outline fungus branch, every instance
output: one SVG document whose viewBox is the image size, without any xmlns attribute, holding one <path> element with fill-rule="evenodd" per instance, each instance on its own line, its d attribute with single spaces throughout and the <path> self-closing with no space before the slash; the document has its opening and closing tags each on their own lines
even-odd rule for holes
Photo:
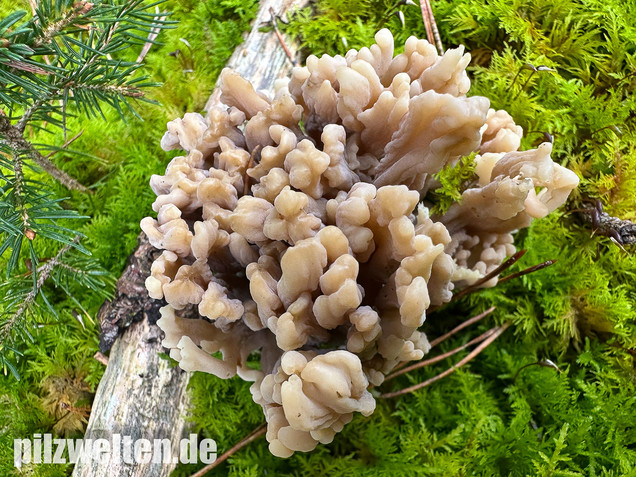
<svg viewBox="0 0 636 477">
<path fill-rule="evenodd" d="M 153 176 L 156 218 L 146 217 L 140 223 L 151 244 L 164 250 L 156 260 L 146 284 L 151 298 L 167 300 L 158 324 L 166 334 L 163 343 L 186 371 L 201 370 L 226 379 L 236 374 L 255 382 L 249 389 L 268 419 L 269 450 L 281 458 L 330 442 L 356 412 L 370 416 L 376 403 L 369 389 L 392 377 L 451 356 L 470 346 L 478 346 L 458 366 L 470 360 L 509 326 L 499 327 L 450 352 L 400 371 L 406 363 L 420 362 L 431 347 L 421 328 L 426 316 L 444 304 L 459 299 L 484 286 L 494 286 L 497 277 L 524 254 L 515 250 L 512 233 L 557 208 L 578 182 L 578 176 L 551 160 L 552 145 L 547 142 L 532 150 L 518 151 L 523 131 L 506 112 L 490 110 L 487 98 L 466 95 L 471 84 L 465 71 L 471 57 L 460 48 L 439 55 L 433 44 L 411 37 L 397 56 L 390 31 L 379 31 L 374 45 L 339 56 L 308 57 L 306 67 L 297 67 L 270 100 L 233 70 L 223 70 L 219 81 L 224 107 L 211 108 L 205 117 L 193 112 L 171 122 L 161 142 L 163 149 L 183 149 L 186 154 L 170 161 L 164 176 Z M 445 211 L 433 215 L 420 199 L 440 189 L 439 172 L 466 156 L 474 157 L 474 175 Z M 491 308 L 434 341 L 433 346 L 493 312 Z M 258 371 L 246 366 L 247 356 L 259 349 L 263 358 Z M 197 309 L 200 319 L 187 319 L 182 310 Z M 453 289 L 467 287 L 454 296 Z"/>
</svg>

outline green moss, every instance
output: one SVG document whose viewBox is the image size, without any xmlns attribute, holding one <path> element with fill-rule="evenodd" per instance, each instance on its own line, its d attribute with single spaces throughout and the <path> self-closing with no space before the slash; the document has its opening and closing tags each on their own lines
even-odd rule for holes
<svg viewBox="0 0 636 477">
<path fill-rule="evenodd" d="M 448 165 L 433 177 L 441 184 L 437 189 L 426 198 L 432 202 L 431 214 L 444 214 L 452 204 L 461 200 L 461 194 L 465 190 L 468 183 L 475 178 L 475 166 L 474 159 L 477 154 L 473 153 L 460 159 L 458 163 L 453 165 Z"/>
<path fill-rule="evenodd" d="M 430 475 L 632 475 L 636 466 L 636 446 L 633 349 L 636 345 L 636 264 L 632 248 L 624 252 L 606 237 L 596 235 L 576 214 L 561 211 L 537 222 L 516 236 L 516 245 L 529 251 L 509 273 L 551 259 L 558 260 L 552 267 L 474 294 L 429 316 L 424 328 L 430 336 L 438 336 L 465 318 L 495 304 L 494 315 L 462 336 L 441 345 L 438 353 L 450 350 L 498 323 L 511 320 L 513 326 L 468 366 L 423 390 L 389 401 L 379 400 L 376 412 L 368 418 L 357 416 L 331 443 L 308 454 L 297 453 L 286 461 L 269 456 L 263 439 L 238 453 L 211 475 L 254 475 L 254 471 L 277 475 L 391 476 Z M 636 54 L 635 12 L 625 0 L 516 1 L 456 0 L 432 3 L 445 47 L 464 44 L 473 56 L 471 94 L 488 96 L 495 108 L 508 110 L 526 133 L 522 148 L 536 147 L 546 131 L 554 137 L 554 159 L 576 171 L 583 181 L 565 209 L 575 209 L 598 197 L 610 214 L 634 220 L 636 189 L 636 138 L 634 97 Z M 385 25 L 393 31 L 398 46 L 410 35 L 426 37 L 419 8 L 394 2 L 324 0 L 295 14 L 286 32 L 298 35 L 308 54 L 343 54 L 350 48 L 370 45 L 375 31 Z M 437 175 L 444 187 L 433 199 L 442 211 L 455 198 L 473 171 L 468 157 L 456 169 L 448 168 Z M 396 390 L 434 376 L 458 360 L 457 356 L 381 386 L 382 391 Z M 194 403 L 198 413 L 212 406 L 220 409 L 247 435 L 256 425 L 242 423 L 242 411 L 214 398 Z M 206 435 L 216 438 L 221 452 L 240 440 L 223 432 L 224 425 L 212 417 L 198 421 Z M 559 367 L 524 366 L 550 358 Z M 555 72 L 533 72 L 526 64 L 549 66 Z M 193 380 L 193 392 L 202 397 L 206 385 Z M 405 29 L 401 25 L 395 9 L 404 12 Z M 199 379 L 216 384 L 214 376 Z"/>
<path fill-rule="evenodd" d="M 391 401 L 379 400 L 376 412 L 367 418 L 358 415 L 331 444 L 286 460 L 272 457 L 263 438 L 234 455 L 211 475 L 253 476 L 260 475 L 398 476 L 427 475 L 632 475 L 636 464 L 635 400 L 633 350 L 636 345 L 636 265 L 633 250 L 626 254 L 604 237 L 591 236 L 591 230 L 573 214 L 556 213 L 516 236 L 517 244 L 529 251 L 515 270 L 550 259 L 559 260 L 552 267 L 479 293 L 429 316 L 424 330 L 433 337 L 493 304 L 498 308 L 492 317 L 462 336 L 441 345 L 439 352 L 448 351 L 498 323 L 508 320 L 514 325 L 469 365 L 428 388 Z M 473 55 L 471 93 L 490 97 L 494 107 L 507 109 L 526 132 L 523 148 L 532 147 L 547 131 L 555 137 L 554 158 L 574 169 L 584 180 L 568 207 L 579 208 L 586 199 L 600 198 L 609 213 L 636 220 L 636 141 L 634 124 L 635 10 L 622 0 L 538 1 L 451 0 L 432 4 L 445 46 L 464 44 Z M 110 111 L 106 123 L 78 118 L 68 122 L 72 132 L 85 131 L 72 148 L 92 154 L 92 158 L 63 153 L 55 154 L 56 163 L 94 189 L 93 196 L 72 193 L 68 205 L 91 217 L 83 225 L 93 256 L 117 277 L 135 246 L 139 220 L 149 212 L 153 196 L 147 184 L 151 174 L 163 171 L 171 156 L 157 147 L 166 122 L 189 111 L 201 110 L 220 70 L 256 11 L 257 2 L 174 0 L 165 5 L 179 22 L 175 30 L 164 32 L 147 57 L 147 72 L 165 85 L 152 94 L 162 106 L 138 105 L 143 122 L 131 116 L 123 123 Z M 50 430 L 56 421 L 43 407 L 46 394 L 40 383 L 49 376 L 82 375 L 93 390 L 104 370 L 92 357 L 97 349 L 97 328 L 83 313 L 84 328 L 74 317 L 78 305 L 59 299 L 55 305 L 61 316 L 41 316 L 46 325 L 38 332 L 21 366 L 24 381 L 2 380 L 0 474 L 12 473 L 12 438 Z M 313 10 L 300 10 L 285 29 L 300 36 L 307 53 L 342 53 L 371 43 L 376 29 L 387 25 L 395 34 L 398 45 L 412 34 L 425 37 L 418 6 L 398 5 L 406 17 L 404 30 L 389 0 L 321 0 Z M 222 453 L 264 421 L 260 408 L 250 400 L 249 383 L 197 374 L 192 378 L 193 418 L 198 433 L 215 439 Z M 426 380 L 447 368 L 457 357 L 396 380 L 381 388 L 388 391 Z M 471 169 L 444 170 L 444 200 L 454 197 Z M 81 296 L 81 304 L 93 318 L 102 300 L 98 296 Z M 33 475 L 67 475 L 70 468 L 38 466 Z M 522 68 L 527 63 L 550 66 L 557 72 L 537 73 Z M 549 357 L 562 371 L 538 366 L 521 367 Z M 55 252 L 47 243 L 37 243 L 43 257 Z M 61 132 L 52 132 L 45 141 L 62 144 Z M 196 466 L 183 466 L 174 475 L 189 476 Z"/>
</svg>

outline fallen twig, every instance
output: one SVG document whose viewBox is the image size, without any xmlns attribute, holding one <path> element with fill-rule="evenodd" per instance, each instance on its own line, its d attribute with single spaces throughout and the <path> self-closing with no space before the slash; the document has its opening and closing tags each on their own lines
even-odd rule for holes
<svg viewBox="0 0 636 477">
<path fill-rule="evenodd" d="M 503 277 L 499 279 L 498 283 L 502 283 L 508 280 L 520 277 L 528 274 L 548 267 L 554 264 L 558 260 L 549 260 L 536 265 L 532 266 L 520 271 L 507 276 Z"/>
<path fill-rule="evenodd" d="M 158 35 L 161 29 L 161 25 L 157 24 L 152 27 L 149 33 L 147 40 L 142 49 L 136 61 L 137 65 L 142 62 L 149 51 L 154 41 Z M 165 15 L 160 16 L 162 17 L 157 16 L 157 19 L 165 17 L 168 14 L 164 11 L 160 12 L 158 6 L 155 6 L 155 13 L 157 14 L 161 13 Z"/>
<path fill-rule="evenodd" d="M 255 440 L 265 434 L 267 429 L 266 423 L 263 423 L 247 436 L 217 459 L 212 463 L 206 466 L 190 476 L 191 477 L 202 477 L 217 466 L 226 460 L 239 450 Z"/>
<path fill-rule="evenodd" d="M 427 35 L 427 39 L 430 43 L 435 45 L 440 55 L 444 53 L 443 47 L 432 9 L 430 2 L 430 0 L 420 0 L 420 5 L 425 26 Z"/>
<path fill-rule="evenodd" d="M 274 30 L 274 32 L 289 61 L 295 66 L 296 64 L 295 59 L 289 48 L 286 43 L 278 27 L 277 20 L 277 16 L 271 7 L 269 11 L 270 12 L 272 20 L 271 19 Z"/>
<path fill-rule="evenodd" d="M 80 132 L 70 139 L 66 141 L 65 142 L 60 148 L 53 151 L 44 156 L 44 159 L 48 159 L 56 153 L 66 148 L 81 136 L 84 132 L 84 130 L 81 130 Z"/>
<path fill-rule="evenodd" d="M 465 344 L 447 352 L 432 358 L 422 361 L 420 361 L 414 364 L 401 369 L 387 376 L 384 382 L 411 371 L 433 364 L 449 357 L 463 350 L 488 338 L 498 329 L 496 327 L 489 330 Z"/>
<path fill-rule="evenodd" d="M 452 336 L 463 329 L 479 321 L 493 312 L 497 308 L 493 306 L 487 310 L 463 322 L 452 330 L 430 342 L 431 349 Z M 409 362 L 403 362 L 395 368 L 393 374 L 395 374 L 404 368 Z"/>
<path fill-rule="evenodd" d="M 431 348 L 436 346 L 447 339 L 463 329 L 479 321 L 493 312 L 497 308 L 494 306 L 481 313 L 467 320 L 445 334 L 430 342 Z"/>
<path fill-rule="evenodd" d="M 457 363 L 441 373 L 421 383 L 393 392 L 382 394 L 378 397 L 386 399 L 396 397 L 416 391 L 425 387 L 449 375 L 465 364 L 472 360 L 486 348 L 511 325 L 508 321 L 501 326 L 495 329 L 495 331 L 476 348 L 464 358 Z"/>
<path fill-rule="evenodd" d="M 108 357 L 101 352 L 99 351 L 97 351 L 93 357 L 95 360 L 104 365 L 107 366 L 109 361 Z"/>
<path fill-rule="evenodd" d="M 422 13 L 423 21 L 426 31 L 427 39 L 429 43 L 433 44 L 434 40 L 433 35 L 431 24 L 429 17 L 428 10 L 426 6 L 425 0 L 420 0 L 420 5 Z"/>
<path fill-rule="evenodd" d="M 452 297 L 451 302 L 456 301 L 473 292 L 483 284 L 496 277 L 505 270 L 509 268 L 521 258 L 526 253 L 526 249 L 519 251 L 512 256 L 488 274 L 473 284 L 460 291 Z"/>
</svg>

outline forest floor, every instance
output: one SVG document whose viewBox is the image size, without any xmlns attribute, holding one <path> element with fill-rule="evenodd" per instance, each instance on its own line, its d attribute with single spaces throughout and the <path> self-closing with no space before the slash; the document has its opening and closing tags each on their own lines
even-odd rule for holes
<svg viewBox="0 0 636 477">
<path fill-rule="evenodd" d="M 510 321 L 512 326 L 474 361 L 433 386 L 394 400 L 380 400 L 372 417 L 357 416 L 331 444 L 284 460 L 272 457 L 263 438 L 240 451 L 211 475 L 253 476 L 268 475 L 541 475 L 636 475 L 636 369 L 636 256 L 633 245 L 618 246 L 572 211 L 600 198 L 609 215 L 636 221 L 636 75 L 636 12 L 627 0 L 522 0 L 508 1 L 454 0 L 432 3 L 443 44 L 448 48 L 463 43 L 472 54 L 470 95 L 488 96 L 494 108 L 507 110 L 527 134 L 521 149 L 533 148 L 544 132 L 554 137 L 554 159 L 576 171 L 583 183 L 564 208 L 515 236 L 517 248 L 529 250 L 512 272 L 549 260 L 558 260 L 554 266 L 472 295 L 427 317 L 425 332 L 432 338 L 493 305 L 497 309 L 491 316 L 465 334 L 443 344 L 439 352 L 448 352 L 495 325 Z M 73 147 L 92 156 L 57 154 L 57 164 L 92 189 L 93 194 L 71 193 L 41 176 L 87 218 L 82 228 L 94 258 L 116 278 L 136 245 L 140 220 L 151 213 L 153 194 L 148 184 L 151 174 L 161 173 L 174 154 L 161 151 L 159 144 L 168 121 L 204 107 L 219 72 L 249 26 L 259 4 L 253 0 L 169 0 L 160 7 L 172 12 L 177 27 L 164 31 L 146 58 L 145 72 L 164 85 L 149 93 L 160 105 L 141 103 L 135 107 L 141 119 L 130 115 L 122 122 L 115 111 L 107 111 L 105 121 L 79 117 L 69 120 L 69 131 L 84 131 Z M 42 464 L 13 469 L 12 439 L 44 432 L 73 436 L 82 434 L 90 409 L 91 399 L 105 367 L 94 358 L 100 340 L 94 317 L 103 299 L 87 293 L 78 298 L 86 314 L 73 302 L 62 297 L 53 304 L 60 314 L 43 323 L 19 361 L 20 382 L 10 376 L 0 377 L 0 475 L 68 476 L 71 466 Z M 371 44 L 376 29 L 390 27 L 399 46 L 411 34 L 425 39 L 420 8 L 386 0 L 319 0 L 312 10 L 300 11 L 284 29 L 300 38 L 307 53 L 334 54 Z M 235 378 L 226 381 L 196 372 L 191 381 L 193 427 L 201 436 L 215 438 L 220 450 L 231 447 L 264 421 L 261 408 L 252 402 L 248 383 Z M 394 381 L 396 389 L 428 379 L 450 366 L 449 359 Z M 201 466 L 181 466 L 174 475 L 188 476 Z M 62 132 L 52 132 L 43 140 L 62 145 Z M 1 6 L 0 15 L 19 6 Z M 47 133 L 32 131 L 34 141 Z M 62 410 L 61 403 L 71 404 L 73 411 Z M 542 64 L 555 72 L 537 71 Z"/>
</svg>

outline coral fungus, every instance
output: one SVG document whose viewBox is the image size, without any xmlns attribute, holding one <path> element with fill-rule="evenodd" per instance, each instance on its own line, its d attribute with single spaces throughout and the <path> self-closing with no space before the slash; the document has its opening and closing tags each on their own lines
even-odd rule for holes
<svg viewBox="0 0 636 477">
<path fill-rule="evenodd" d="M 550 160 L 551 144 L 545 143 L 533 150 L 518 152 L 522 131 L 506 112 L 490 110 L 488 98 L 465 96 L 471 84 L 465 70 L 470 58 L 460 46 L 440 56 L 428 42 L 411 37 L 396 57 L 390 31 L 381 30 L 370 48 L 349 51 L 345 57 L 308 57 L 307 66 L 294 68 L 290 81 L 279 83 L 273 99 L 254 90 L 250 83 L 231 70 L 223 70 L 221 81 L 223 108 L 214 108 L 204 117 L 193 112 L 171 122 L 161 144 L 164 149 L 184 149 L 188 155 L 173 159 L 163 176 L 152 176 L 157 219 L 147 218 L 140 224 L 154 246 L 164 250 L 146 283 L 152 297 L 166 299 L 159 325 L 166 333 L 164 344 L 183 369 L 204 371 L 225 378 L 238 374 L 254 382 L 251 389 L 254 400 L 262 406 L 268 423 L 267 437 L 272 454 L 284 457 L 331 441 L 356 412 L 371 415 L 376 404 L 367 387 L 379 384 L 399 363 L 421 359 L 431 346 L 421 328 L 429 308 L 450 301 L 454 287 L 473 284 L 515 252 L 511 233 L 556 209 L 578 183 L 577 175 Z M 476 173 L 459 200 L 442 215 L 429 215 L 429 193 L 440 187 L 435 175 L 476 151 Z M 247 355 L 260 349 L 260 370 L 247 367 Z M 197 307 L 199 319 L 181 317 L 179 310 Z"/>
</svg>

